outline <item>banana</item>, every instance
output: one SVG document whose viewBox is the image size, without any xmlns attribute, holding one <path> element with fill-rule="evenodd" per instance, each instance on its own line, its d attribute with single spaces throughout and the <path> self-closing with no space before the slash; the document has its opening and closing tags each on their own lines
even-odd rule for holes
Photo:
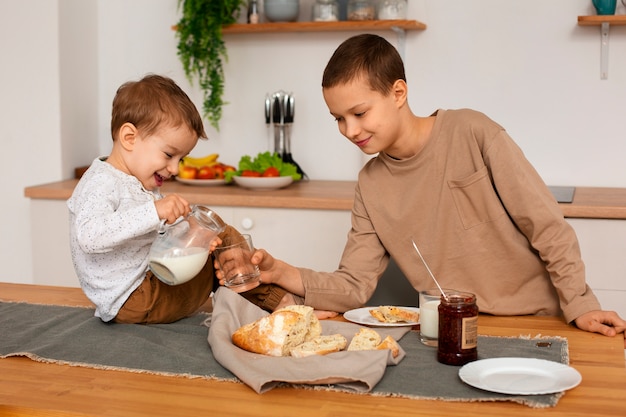
<svg viewBox="0 0 626 417">
<path fill-rule="evenodd" d="M 199 168 L 206 166 L 211 166 L 216 164 L 219 156 L 219 155 L 215 153 L 202 157 L 194 157 L 186 156 L 183 160 L 183 165 L 188 166 Z"/>
</svg>

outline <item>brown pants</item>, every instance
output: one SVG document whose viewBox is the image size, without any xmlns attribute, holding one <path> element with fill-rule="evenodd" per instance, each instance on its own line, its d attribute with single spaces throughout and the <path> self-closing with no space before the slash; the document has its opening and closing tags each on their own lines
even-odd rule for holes
<svg viewBox="0 0 626 417">
<path fill-rule="evenodd" d="M 131 294 L 114 319 L 118 323 L 134 323 L 138 324 L 159 323 L 170 323 L 192 315 L 207 301 L 213 288 L 215 277 L 215 272 L 213 264 L 213 257 L 210 257 L 204 267 L 198 275 L 186 283 L 174 286 L 163 283 L 149 271 L 140 286 Z M 258 287 L 240 294 L 254 304 L 267 311 L 273 311 L 287 292 L 283 288 L 273 285 L 262 284 Z M 224 233 L 228 234 L 239 233 L 233 228 L 229 226 Z"/>
</svg>

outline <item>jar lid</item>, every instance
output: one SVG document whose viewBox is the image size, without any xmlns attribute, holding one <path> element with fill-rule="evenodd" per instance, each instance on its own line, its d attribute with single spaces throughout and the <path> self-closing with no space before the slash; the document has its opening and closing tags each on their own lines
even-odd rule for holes
<svg viewBox="0 0 626 417">
<path fill-rule="evenodd" d="M 476 303 L 476 298 L 475 294 L 469 292 L 465 292 L 452 290 L 445 291 L 446 297 L 441 296 L 441 302 L 444 302 L 449 305 L 466 304 Z"/>
</svg>

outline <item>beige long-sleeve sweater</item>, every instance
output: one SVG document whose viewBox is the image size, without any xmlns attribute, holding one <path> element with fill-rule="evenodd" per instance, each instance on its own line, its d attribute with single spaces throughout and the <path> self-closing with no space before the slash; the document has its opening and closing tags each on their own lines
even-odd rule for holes
<svg viewBox="0 0 626 417">
<path fill-rule="evenodd" d="M 476 293 L 479 311 L 499 315 L 563 315 L 568 323 L 585 312 L 601 308 L 599 303 L 585 281 L 585 270 L 575 232 L 565 220 L 554 198 L 538 174 L 503 128 L 481 113 L 470 110 L 439 110 L 429 141 L 419 154 L 409 159 L 395 160 L 383 153 L 368 162 L 359 175 L 352 215 L 352 225 L 338 270 L 331 273 L 300 269 L 306 291 L 305 303 L 320 309 L 343 311 L 361 306 L 371 297 L 391 255 L 416 290 L 433 289 L 434 284 L 410 243 L 413 238 L 442 287 Z"/>
</svg>

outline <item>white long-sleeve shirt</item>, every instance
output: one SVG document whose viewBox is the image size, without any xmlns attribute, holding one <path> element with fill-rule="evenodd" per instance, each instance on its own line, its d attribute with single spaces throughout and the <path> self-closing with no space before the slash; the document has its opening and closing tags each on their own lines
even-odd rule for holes
<svg viewBox="0 0 626 417">
<path fill-rule="evenodd" d="M 73 263 L 81 286 L 85 294 L 96 306 L 95 315 L 105 321 L 112 320 L 133 291 L 140 285 L 148 269 L 148 256 L 151 245 L 157 235 L 160 222 L 154 202 L 160 194 L 146 190 L 138 179 L 115 168 L 100 158 L 95 160 L 80 180 L 67 204 L 70 212 L 70 246 Z"/>
</svg>

